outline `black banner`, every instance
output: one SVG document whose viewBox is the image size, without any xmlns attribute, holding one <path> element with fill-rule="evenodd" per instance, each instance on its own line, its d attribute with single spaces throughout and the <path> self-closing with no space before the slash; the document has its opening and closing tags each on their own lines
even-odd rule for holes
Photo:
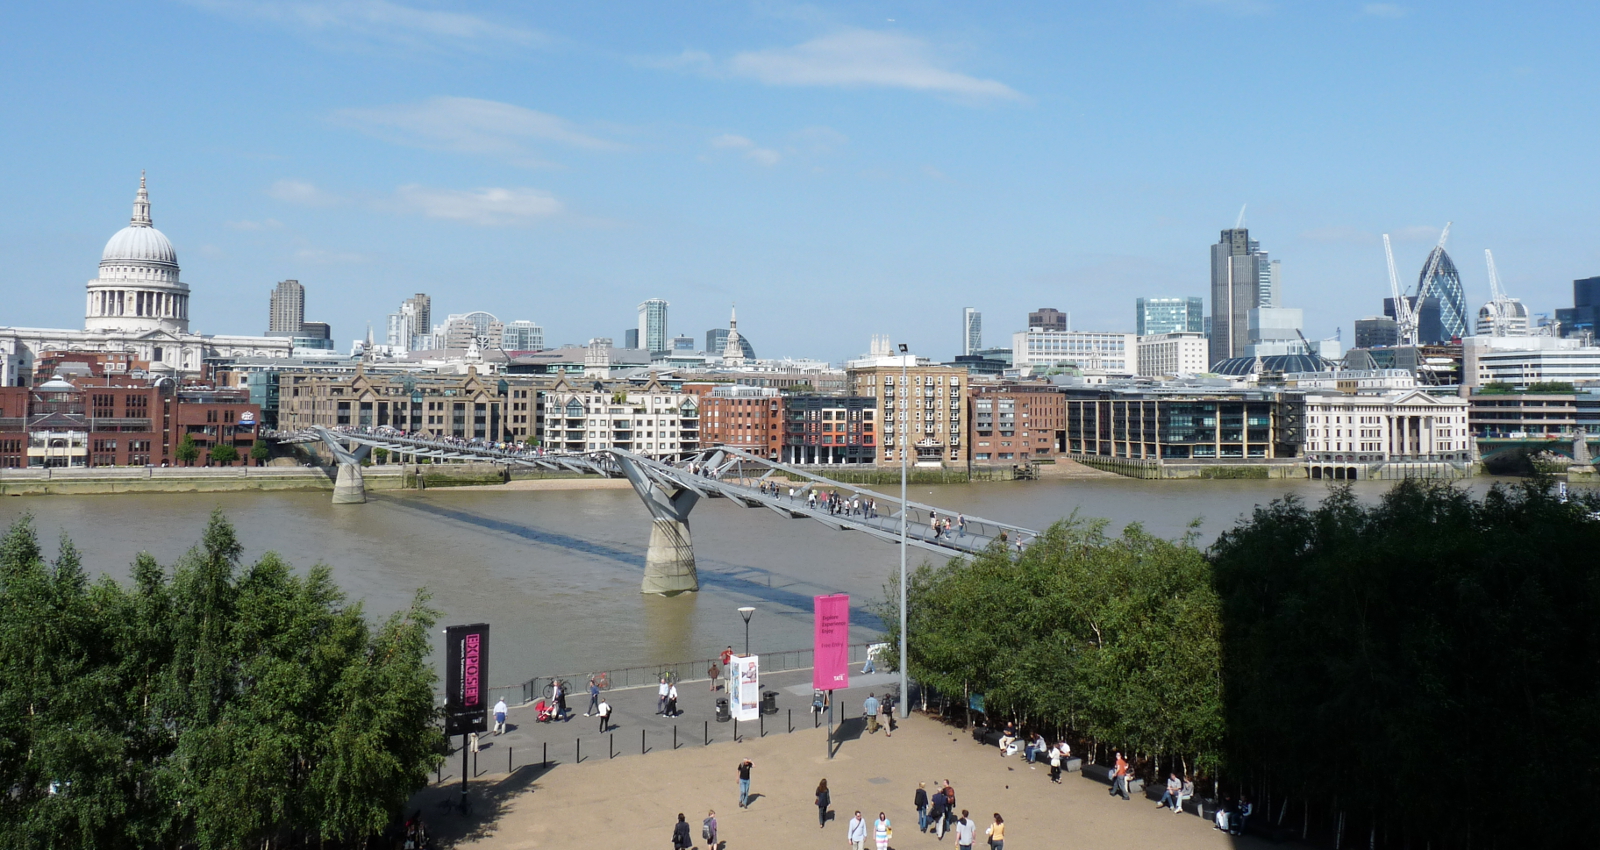
<svg viewBox="0 0 1600 850">
<path fill-rule="evenodd" d="M 488 678 L 489 624 L 479 624 L 446 627 L 446 735 L 462 735 L 474 732 L 484 733 L 489 730 Z"/>
</svg>

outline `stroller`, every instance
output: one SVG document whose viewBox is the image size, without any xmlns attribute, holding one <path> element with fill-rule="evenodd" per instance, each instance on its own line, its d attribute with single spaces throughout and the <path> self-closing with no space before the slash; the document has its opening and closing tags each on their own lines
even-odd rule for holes
<svg viewBox="0 0 1600 850">
<path fill-rule="evenodd" d="M 536 714 L 536 722 L 543 723 L 552 721 L 555 717 L 554 708 L 548 701 L 541 697 L 535 702 L 534 707 Z"/>
</svg>

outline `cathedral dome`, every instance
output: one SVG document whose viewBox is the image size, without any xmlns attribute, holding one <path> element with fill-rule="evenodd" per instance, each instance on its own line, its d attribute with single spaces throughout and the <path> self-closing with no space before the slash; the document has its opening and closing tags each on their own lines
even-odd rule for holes
<svg viewBox="0 0 1600 850">
<path fill-rule="evenodd" d="M 115 233 L 107 243 L 102 255 L 102 263 L 125 261 L 177 265 L 175 250 L 166 236 L 151 225 L 129 225 Z"/>
</svg>

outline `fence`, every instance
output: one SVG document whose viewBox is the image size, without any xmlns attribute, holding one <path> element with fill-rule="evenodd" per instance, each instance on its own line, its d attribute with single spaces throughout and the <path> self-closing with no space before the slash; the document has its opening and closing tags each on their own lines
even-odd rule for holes
<svg viewBox="0 0 1600 850">
<path fill-rule="evenodd" d="M 510 704 L 528 704 L 543 696 L 554 679 L 566 681 L 572 694 L 581 695 L 587 690 L 588 677 L 603 674 L 609 679 L 608 689 L 619 689 L 656 686 L 662 675 L 673 675 L 678 682 L 707 681 L 707 670 L 714 664 L 721 667 L 719 658 L 562 674 L 534 678 L 515 685 L 490 687 L 489 700 L 504 699 Z M 810 648 L 758 654 L 762 674 L 808 669 L 814 665 L 814 651 Z M 849 657 L 852 664 L 865 662 L 868 647 L 874 644 L 854 644 L 849 647 Z"/>
</svg>

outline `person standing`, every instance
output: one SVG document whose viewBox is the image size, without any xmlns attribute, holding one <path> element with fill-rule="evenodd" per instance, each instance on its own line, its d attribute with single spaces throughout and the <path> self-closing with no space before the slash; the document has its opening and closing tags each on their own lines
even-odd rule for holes
<svg viewBox="0 0 1600 850">
<path fill-rule="evenodd" d="M 819 828 L 825 828 L 827 820 L 827 814 L 831 801 L 831 796 L 828 787 L 826 778 L 822 778 L 816 790 L 816 795 L 815 802 L 819 812 Z"/>
<path fill-rule="evenodd" d="M 591 716 L 591 712 L 597 713 L 600 700 L 600 687 L 595 677 L 591 676 L 588 683 L 589 703 L 589 708 L 585 713 L 585 717 Z"/>
<path fill-rule="evenodd" d="M 702 824 L 702 836 L 707 842 L 707 850 L 717 850 L 719 840 L 718 831 L 718 825 L 714 810 L 708 810 L 708 814 Z"/>
<path fill-rule="evenodd" d="M 686 821 L 686 817 L 683 813 L 679 813 L 677 822 L 674 827 L 672 837 L 672 847 L 676 850 L 691 850 L 693 843 L 689 826 Z"/>
<path fill-rule="evenodd" d="M 740 760 L 737 770 L 739 782 L 739 791 L 740 797 L 739 808 L 748 808 L 749 792 L 753 762 L 748 759 Z"/>
<path fill-rule="evenodd" d="M 866 720 L 867 730 L 869 734 L 876 733 L 879 720 L 879 702 L 874 693 L 869 693 L 868 698 L 864 701 L 863 708 L 863 714 Z"/>
<path fill-rule="evenodd" d="M 890 839 L 892 835 L 892 825 L 885 812 L 880 812 L 874 824 L 874 837 L 877 850 L 888 850 Z"/>
<path fill-rule="evenodd" d="M 914 805 L 918 812 L 919 832 L 926 833 L 929 821 L 928 813 L 929 797 L 925 789 L 925 783 L 919 782 L 918 787 L 914 795 Z"/>
<path fill-rule="evenodd" d="M 677 706 L 679 695 L 675 684 L 669 684 L 665 715 L 676 717 L 680 713 Z"/>
<path fill-rule="evenodd" d="M 850 821 L 847 828 L 847 840 L 852 850 L 864 850 L 864 842 L 866 838 L 866 824 L 859 809 Z"/>
<path fill-rule="evenodd" d="M 609 719 L 612 712 L 612 708 L 607 701 L 601 699 L 596 709 L 596 713 L 599 718 L 599 732 L 604 733 L 608 731 L 610 727 Z"/>
<path fill-rule="evenodd" d="M 949 809 L 943 788 L 936 790 L 930 801 L 929 810 L 929 819 L 934 829 L 936 835 L 941 841 L 946 828 Z"/>
<path fill-rule="evenodd" d="M 969 818 L 968 810 L 962 810 L 960 817 L 954 826 L 957 847 L 963 850 L 971 850 L 975 836 L 975 824 Z"/>
<path fill-rule="evenodd" d="M 565 683 L 558 679 L 553 682 L 552 693 L 557 718 L 564 722 L 569 721 L 569 711 L 566 702 Z"/>
<path fill-rule="evenodd" d="M 993 822 L 986 831 L 986 834 L 991 850 L 1003 850 L 1004 844 L 1004 822 L 1002 817 L 997 811 L 993 816 Z"/>
<path fill-rule="evenodd" d="M 661 676 L 658 685 L 658 706 L 656 714 L 661 715 L 665 713 L 669 686 L 666 676 Z"/>
<path fill-rule="evenodd" d="M 495 726 L 494 733 L 497 735 L 503 734 L 505 730 L 507 711 L 507 706 L 503 698 L 497 701 L 493 708 L 493 713 L 495 721 Z"/>
<path fill-rule="evenodd" d="M 710 682 L 710 691 L 714 693 L 719 690 L 719 679 L 722 671 L 714 660 L 708 668 L 708 678 Z"/>
<path fill-rule="evenodd" d="M 1112 786 L 1108 795 L 1115 796 L 1120 795 L 1125 801 L 1131 799 L 1128 792 L 1127 782 L 1129 765 L 1121 753 L 1116 752 Z"/>
<path fill-rule="evenodd" d="M 881 701 L 878 707 L 878 720 L 885 732 L 887 738 L 892 738 L 893 718 L 890 708 L 890 696 L 886 694 L 885 698 Z"/>
</svg>

